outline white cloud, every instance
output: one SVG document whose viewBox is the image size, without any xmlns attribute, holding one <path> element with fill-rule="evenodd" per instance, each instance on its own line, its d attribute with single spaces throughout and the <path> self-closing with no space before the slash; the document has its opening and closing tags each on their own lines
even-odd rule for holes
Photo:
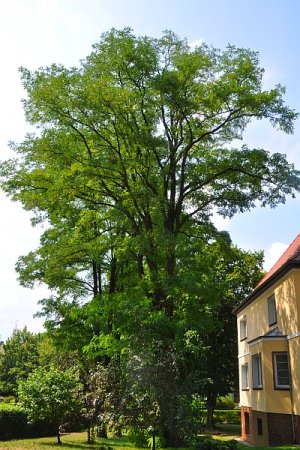
<svg viewBox="0 0 300 450">
<path fill-rule="evenodd" d="M 281 257 L 284 252 L 288 247 L 288 245 L 280 242 L 273 242 L 270 248 L 265 252 L 266 256 L 264 265 L 264 269 L 267 271 L 271 269 L 271 268 L 278 260 Z"/>
<path fill-rule="evenodd" d="M 215 212 L 212 215 L 212 221 L 215 227 L 220 231 L 227 230 L 229 225 L 230 219 L 226 217 L 225 218 Z"/>
<path fill-rule="evenodd" d="M 197 47 L 199 47 L 204 43 L 204 39 L 202 38 L 200 39 L 198 39 L 193 41 L 189 43 L 190 48 L 193 50 Z"/>
</svg>

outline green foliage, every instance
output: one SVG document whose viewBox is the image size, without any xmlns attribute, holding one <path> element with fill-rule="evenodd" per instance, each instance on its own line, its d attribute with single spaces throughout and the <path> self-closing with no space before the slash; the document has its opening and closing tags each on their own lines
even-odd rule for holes
<svg viewBox="0 0 300 450">
<path fill-rule="evenodd" d="M 145 429 L 146 428 L 141 428 L 136 427 L 132 428 L 129 428 L 127 434 L 129 441 L 135 445 L 135 447 L 139 447 L 144 448 L 148 447 L 148 443 L 149 435 Z"/>
<path fill-rule="evenodd" d="M 10 338 L 7 339 L 3 346 L 3 352 L 0 353 L 0 392 L 5 395 L 17 395 L 18 383 L 22 380 L 26 379 L 31 372 L 39 365 L 39 358 L 38 347 L 41 339 L 39 335 L 36 335 L 28 331 L 26 327 L 21 330 L 15 330 Z"/>
<path fill-rule="evenodd" d="M 228 423 L 233 424 L 240 424 L 240 410 L 238 409 L 228 410 L 230 409 L 226 409 L 224 410 L 214 410 L 213 415 L 215 425 L 216 424 L 224 424 Z M 198 410 L 197 419 L 198 429 L 201 429 L 206 425 L 207 411 L 206 409 L 200 409 L 202 410 Z"/>
<path fill-rule="evenodd" d="M 30 374 L 27 380 L 20 383 L 18 391 L 20 405 L 24 408 L 27 414 L 29 421 L 33 422 L 39 420 L 45 420 L 51 423 L 56 430 L 59 442 L 59 427 L 66 418 L 68 414 L 74 413 L 80 407 L 79 400 L 79 394 L 82 386 L 79 381 L 78 375 L 73 369 L 69 369 L 62 371 L 51 366 L 48 368 L 39 368 Z"/>
<path fill-rule="evenodd" d="M 16 400 L 17 399 L 13 396 L 6 396 L 8 397 L 3 397 L 1 402 L 0 405 L 1 407 L 1 404 L 14 404 Z"/>
<path fill-rule="evenodd" d="M 240 419 L 241 421 L 240 415 L 240 411 L 239 409 L 229 410 L 225 409 L 227 410 L 216 410 L 214 411 L 214 415 L 215 423 L 223 423 L 240 424 Z"/>
<path fill-rule="evenodd" d="M 27 435 L 27 417 L 26 413 L 24 409 L 16 405 L 2 404 L 0 406 L 0 440 L 5 440 L 24 437 Z"/>
<path fill-rule="evenodd" d="M 214 212 L 227 218 L 258 205 L 274 207 L 300 188 L 299 172 L 280 154 L 271 154 L 263 149 L 236 145 L 252 119 L 268 119 L 273 126 L 291 134 L 297 114 L 283 103 L 284 88 L 278 85 L 269 91 L 263 89 L 262 72 L 256 52 L 231 46 L 222 51 L 203 45 L 193 49 L 171 32 L 167 32 L 159 39 L 134 36 L 131 29 L 106 32 L 79 67 L 67 68 L 57 64 L 32 72 L 22 67 L 21 74 L 27 97 L 24 103 L 26 118 L 37 130 L 18 144 L 11 144 L 17 159 L 1 163 L 1 185 L 5 192 L 34 214 L 33 223 L 46 223 L 38 248 L 18 260 L 17 267 L 21 284 L 31 287 L 42 281 L 51 288 L 53 295 L 41 301 L 47 328 L 54 342 L 79 358 L 83 368 L 87 360 L 109 367 L 110 360 L 118 361 L 116 390 L 111 385 L 109 394 L 114 400 L 104 404 L 102 392 L 98 392 L 102 410 L 129 426 L 145 429 L 149 425 L 162 431 L 168 446 L 179 446 L 193 427 L 192 398 L 198 394 L 206 395 L 209 409 L 213 410 L 217 396 L 227 393 L 235 382 L 232 376 L 235 370 L 233 345 L 235 334 L 231 310 L 233 303 L 247 294 L 260 275 L 261 255 L 240 251 L 232 246 L 228 235 L 215 230 L 212 219 Z"/>
<path fill-rule="evenodd" d="M 194 448 L 196 450 L 237 450 L 238 446 L 238 445 L 237 441 L 233 440 L 225 441 L 220 441 L 216 439 L 206 438 L 198 438 L 195 443 Z"/>
<path fill-rule="evenodd" d="M 237 405 L 236 404 L 232 399 L 231 396 L 224 396 L 218 398 L 216 404 L 216 409 L 220 410 L 224 410 L 229 409 L 227 410 L 235 409 Z"/>
<path fill-rule="evenodd" d="M 7 440 L 20 438 L 44 436 L 48 436 L 55 433 L 56 430 L 51 425 L 49 421 L 41 420 L 36 420 L 29 424 L 28 421 L 28 417 L 25 409 L 18 405 L 12 404 L 6 404 L 0 403 L 0 440 Z"/>
</svg>

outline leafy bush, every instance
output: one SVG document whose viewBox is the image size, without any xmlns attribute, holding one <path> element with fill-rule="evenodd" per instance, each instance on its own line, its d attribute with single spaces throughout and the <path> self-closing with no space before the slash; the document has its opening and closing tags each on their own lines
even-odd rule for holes
<svg viewBox="0 0 300 450">
<path fill-rule="evenodd" d="M 0 440 L 6 440 L 16 438 L 21 438 L 27 436 L 27 418 L 26 414 L 24 410 L 18 406 L 11 404 L 4 404 L 2 403 L 0 407 Z"/>
<path fill-rule="evenodd" d="M 235 409 L 233 410 L 215 410 L 214 413 L 214 419 L 215 423 L 223 423 L 240 424 L 240 411 L 239 409 Z M 205 426 L 207 414 L 207 410 L 203 409 L 200 409 L 197 414 L 197 418 L 200 429 L 201 429 Z"/>
<path fill-rule="evenodd" d="M 147 448 L 152 448 L 153 446 L 153 436 L 151 431 L 143 429 L 139 427 L 131 427 L 128 431 L 127 435 L 130 442 L 134 444 L 137 447 L 144 448 L 149 447 Z M 161 448 L 165 447 L 165 442 L 164 438 L 161 433 L 157 433 L 155 436 L 155 447 L 157 448 Z"/>
<path fill-rule="evenodd" d="M 220 441 L 208 438 L 198 438 L 194 446 L 194 450 L 237 450 L 237 443 L 235 440 L 225 441 Z"/>
<path fill-rule="evenodd" d="M 129 441 L 135 445 L 137 447 L 148 447 L 148 439 L 149 437 L 147 431 L 139 427 L 132 427 L 128 429 L 128 437 Z"/>
<path fill-rule="evenodd" d="M 216 423 L 224 423 L 239 424 L 240 422 L 240 412 L 239 408 L 234 410 L 215 410 L 214 415 L 214 419 Z"/>
<path fill-rule="evenodd" d="M 14 396 L 10 395 L 10 396 L 3 397 L 2 402 L 3 403 L 15 403 L 15 399 L 16 400 Z"/>
<path fill-rule="evenodd" d="M 55 434 L 55 431 L 51 425 L 47 422 L 43 420 L 38 420 L 28 425 L 27 415 L 24 409 L 18 405 L 7 403 L 0 403 L 0 440 L 2 441 L 12 439 L 30 437 L 28 438 L 48 436 Z"/>
<path fill-rule="evenodd" d="M 216 408 L 218 410 L 231 410 L 235 409 L 236 405 L 236 403 L 232 400 L 233 399 L 229 396 L 218 397 Z"/>
</svg>

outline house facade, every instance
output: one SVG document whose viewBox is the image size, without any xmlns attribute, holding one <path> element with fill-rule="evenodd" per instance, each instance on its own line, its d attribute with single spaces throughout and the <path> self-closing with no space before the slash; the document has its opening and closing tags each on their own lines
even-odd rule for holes
<svg viewBox="0 0 300 450">
<path fill-rule="evenodd" d="M 253 291 L 234 311 L 237 316 L 240 399 L 242 427 L 242 440 L 260 446 L 271 446 L 295 443 L 300 444 L 300 234 L 293 242 Z"/>
</svg>

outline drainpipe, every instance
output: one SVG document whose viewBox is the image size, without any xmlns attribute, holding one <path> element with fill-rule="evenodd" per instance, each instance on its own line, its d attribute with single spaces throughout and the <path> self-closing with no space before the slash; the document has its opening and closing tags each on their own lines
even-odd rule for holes
<svg viewBox="0 0 300 450">
<path fill-rule="evenodd" d="M 289 342 L 291 338 L 287 337 L 287 345 L 288 353 L 287 351 L 288 357 L 289 370 L 290 382 L 290 393 L 291 409 L 292 423 L 293 439 L 295 444 L 297 444 L 297 439 L 295 427 L 294 418 L 295 414 L 294 409 L 294 405 L 293 386 L 293 382 L 291 370 L 290 357 L 290 347 Z"/>
</svg>

